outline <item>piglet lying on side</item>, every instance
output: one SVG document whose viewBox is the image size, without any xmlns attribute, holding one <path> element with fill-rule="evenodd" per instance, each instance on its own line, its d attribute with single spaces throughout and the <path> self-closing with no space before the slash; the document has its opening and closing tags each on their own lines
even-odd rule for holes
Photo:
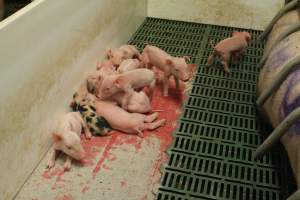
<svg viewBox="0 0 300 200">
<path fill-rule="evenodd" d="M 142 62 L 145 64 L 146 68 L 151 68 L 153 65 L 164 72 L 163 87 L 163 92 L 164 96 L 168 96 L 169 80 L 170 76 L 174 76 L 176 83 L 177 90 L 179 87 L 179 79 L 183 81 L 188 81 L 190 77 L 189 69 L 187 63 L 190 59 L 189 57 L 185 56 L 180 58 L 178 57 L 174 57 L 170 55 L 161 49 L 157 47 L 149 45 L 147 45 L 144 50 L 141 56 Z"/>
<path fill-rule="evenodd" d="M 125 94 L 124 92 L 120 92 L 114 95 L 113 95 L 111 99 L 115 101 L 124 109 L 130 112 L 135 113 L 146 113 L 151 112 L 152 108 L 151 107 L 150 101 L 148 97 L 145 93 L 144 91 L 137 92 L 135 90 L 129 98 L 127 105 L 125 105 L 125 97 L 124 99 Z"/>
<path fill-rule="evenodd" d="M 114 65 L 113 64 L 111 60 L 106 60 L 101 63 L 97 63 L 97 68 L 96 68 L 99 73 L 100 74 L 111 75 L 116 74 L 116 70 Z"/>
<path fill-rule="evenodd" d="M 49 162 L 48 160 L 47 168 L 51 168 L 54 167 L 57 153 L 61 151 L 68 155 L 67 156 L 66 161 L 64 165 L 64 170 L 68 170 L 71 168 L 71 164 L 72 158 L 77 160 L 81 160 L 85 157 L 85 152 L 80 142 L 80 137 L 82 128 L 85 128 L 85 134 L 86 138 L 91 138 L 91 134 L 85 126 L 84 122 L 79 112 L 70 112 L 62 116 L 55 128 L 54 132 L 52 133 L 52 137 L 54 144 L 51 150 L 50 157 Z"/>
<path fill-rule="evenodd" d="M 95 104 L 96 106 L 96 110 L 97 114 L 103 116 L 108 122 L 112 128 L 118 130 L 122 131 L 126 133 L 135 134 L 137 134 L 142 137 L 143 135 L 143 130 L 153 130 L 159 127 L 164 125 L 166 120 L 164 119 L 160 119 L 162 120 L 155 121 L 157 118 L 158 113 L 152 113 L 154 114 L 147 115 L 136 113 L 130 113 L 126 111 L 114 104 L 103 101 L 96 101 Z"/>
<path fill-rule="evenodd" d="M 228 64 L 232 54 L 233 60 L 233 62 L 237 62 L 239 56 L 244 53 L 245 50 L 251 40 L 251 35 L 247 32 L 238 32 L 234 31 L 232 35 L 232 37 L 225 39 L 219 42 L 214 48 L 213 53 L 209 56 L 208 61 L 206 67 L 210 66 L 213 62 L 213 60 L 215 56 L 219 56 L 221 58 L 221 62 L 223 66 L 226 73 L 230 72 Z"/>
<path fill-rule="evenodd" d="M 140 53 L 139 52 L 136 48 L 135 46 L 131 45 L 124 45 L 116 49 L 108 49 L 107 53 L 108 59 L 110 59 L 115 66 L 119 66 L 123 60 L 129 59 L 132 58 L 138 58 L 140 57 Z"/>
<path fill-rule="evenodd" d="M 128 104 L 128 102 L 135 89 L 143 89 L 143 88 L 148 86 L 150 90 L 150 99 L 151 99 L 154 89 L 156 81 L 155 75 L 153 71 L 146 69 L 141 68 L 143 69 L 137 69 L 126 72 L 122 74 L 117 75 L 105 76 L 100 77 L 101 81 L 101 85 L 97 90 L 95 93 L 99 98 L 103 100 L 107 100 L 113 95 L 117 93 L 122 91 L 125 92 L 126 96 L 124 96 L 124 102 L 125 100 L 124 106 L 126 107 Z"/>
<path fill-rule="evenodd" d="M 143 67 L 143 63 L 137 59 L 127 59 L 123 61 L 122 62 L 117 70 L 118 73 L 122 73 L 133 70 L 138 68 L 142 68 Z"/>
</svg>

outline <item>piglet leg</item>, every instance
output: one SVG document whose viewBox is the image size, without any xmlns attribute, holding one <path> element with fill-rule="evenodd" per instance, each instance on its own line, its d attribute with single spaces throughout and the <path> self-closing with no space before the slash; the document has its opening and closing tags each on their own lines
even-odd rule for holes
<svg viewBox="0 0 300 200">
<path fill-rule="evenodd" d="M 86 139 L 91 139 L 92 137 L 92 135 L 88 127 L 86 126 L 85 125 L 84 132 Z"/>
<path fill-rule="evenodd" d="M 141 131 L 146 130 L 153 130 L 159 127 L 164 125 L 166 121 L 166 119 L 162 119 L 154 122 L 144 123 L 139 127 L 135 129 L 138 133 L 139 138 L 140 137 L 143 137 L 143 132 Z"/>
<path fill-rule="evenodd" d="M 143 133 L 139 128 L 135 128 L 135 129 L 137 132 L 137 136 L 143 138 Z"/>
<path fill-rule="evenodd" d="M 66 160 L 64 164 L 64 171 L 69 171 L 71 168 L 72 159 L 69 155 L 68 157 L 67 155 Z"/>
<path fill-rule="evenodd" d="M 228 64 L 230 56 L 230 54 L 228 53 L 224 53 L 221 58 L 222 59 L 221 62 L 224 68 L 225 73 L 229 73 L 230 72 Z"/>
<path fill-rule="evenodd" d="M 153 113 L 147 116 L 145 116 L 144 122 L 148 122 L 148 123 L 152 122 L 157 119 L 158 115 L 158 113 L 156 112 L 154 113 Z"/>
<path fill-rule="evenodd" d="M 149 90 L 150 90 L 149 92 L 149 96 L 150 102 L 152 100 L 155 87 L 156 83 L 156 79 L 155 79 L 150 83 Z"/>
<path fill-rule="evenodd" d="M 179 80 L 177 76 L 175 75 L 173 75 L 175 82 L 177 91 L 178 89 L 179 91 Z"/>
<path fill-rule="evenodd" d="M 237 51 L 235 52 L 233 52 L 232 55 L 232 60 L 234 64 L 236 64 L 238 60 L 239 56 L 239 52 Z"/>
<path fill-rule="evenodd" d="M 207 62 L 206 67 L 210 67 L 208 66 L 212 65 L 214 57 L 216 56 L 216 51 L 214 50 L 212 54 L 208 57 L 208 61 Z"/>
<path fill-rule="evenodd" d="M 56 154 L 56 150 L 52 147 L 50 150 L 50 156 L 48 161 L 47 166 L 46 168 L 49 169 L 53 168 L 55 164 Z"/>
<path fill-rule="evenodd" d="M 149 123 L 144 123 L 143 128 L 143 130 L 153 130 L 161 126 L 165 125 L 166 121 L 166 119 L 162 119 L 157 121 Z"/>
<path fill-rule="evenodd" d="M 164 96 L 168 96 L 169 81 L 169 77 L 171 76 L 164 75 L 163 86 L 163 94 Z"/>
</svg>

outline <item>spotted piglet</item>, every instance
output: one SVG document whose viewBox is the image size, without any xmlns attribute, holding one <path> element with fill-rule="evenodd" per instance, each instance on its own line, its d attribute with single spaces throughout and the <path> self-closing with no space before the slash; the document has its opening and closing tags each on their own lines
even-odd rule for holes
<svg viewBox="0 0 300 200">
<path fill-rule="evenodd" d="M 95 102 L 95 106 L 96 108 L 97 114 L 102 116 L 106 119 L 113 129 L 121 131 L 127 133 L 132 134 L 136 134 L 141 137 L 143 137 L 143 131 L 146 130 L 153 130 L 161 126 L 165 125 L 166 120 L 164 119 L 157 120 L 158 114 L 159 113 L 153 113 L 149 115 L 146 115 L 138 113 L 130 113 L 126 111 L 118 106 L 111 103 L 99 100 Z"/>
</svg>

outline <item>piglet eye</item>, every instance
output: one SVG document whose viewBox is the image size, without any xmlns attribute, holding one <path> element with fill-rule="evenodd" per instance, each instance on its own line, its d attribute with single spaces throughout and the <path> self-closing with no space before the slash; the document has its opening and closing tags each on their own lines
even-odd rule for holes
<svg viewBox="0 0 300 200">
<path fill-rule="evenodd" d="M 66 149 L 71 149 L 73 147 L 69 146 L 65 146 L 68 148 Z"/>
</svg>

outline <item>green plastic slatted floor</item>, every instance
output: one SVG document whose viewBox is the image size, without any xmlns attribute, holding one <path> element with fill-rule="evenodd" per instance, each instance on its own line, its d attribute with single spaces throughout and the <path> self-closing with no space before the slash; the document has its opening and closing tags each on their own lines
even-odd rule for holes
<svg viewBox="0 0 300 200">
<path fill-rule="evenodd" d="M 263 53 L 263 43 L 253 42 L 248 48 L 246 54 L 239 63 L 230 67 L 231 72 L 228 76 L 223 73 L 220 63 L 216 61 L 212 67 L 207 70 L 203 68 L 212 49 L 209 40 L 217 42 L 229 36 L 233 30 L 243 31 L 243 29 L 193 23 L 147 18 L 128 43 L 138 46 L 141 51 L 147 43 L 155 45 L 175 56 L 191 55 L 192 63 L 196 63 L 198 68 L 189 97 L 184 106 L 184 111 L 180 119 L 179 127 L 174 134 L 174 140 L 168 152 L 170 159 L 164 168 L 160 186 L 157 196 L 157 200 L 189 200 L 195 199 L 218 200 L 250 200 L 254 199 L 265 200 L 283 200 L 294 188 L 290 186 L 290 173 L 282 173 L 290 170 L 287 166 L 287 159 L 282 152 L 275 150 L 264 157 L 259 161 L 254 160 L 253 153 L 258 145 L 263 142 L 265 135 L 272 130 L 258 116 L 254 105 L 256 94 L 256 85 L 259 71 L 256 66 Z M 261 32 L 253 30 L 246 30 L 251 33 L 254 41 Z"/>
</svg>

